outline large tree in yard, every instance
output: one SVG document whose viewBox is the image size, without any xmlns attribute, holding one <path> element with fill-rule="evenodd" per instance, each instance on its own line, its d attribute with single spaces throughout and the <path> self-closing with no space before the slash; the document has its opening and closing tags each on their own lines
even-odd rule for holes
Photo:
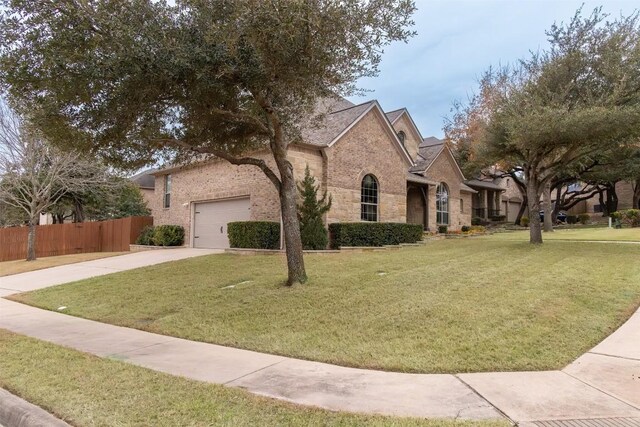
<svg viewBox="0 0 640 427">
<path fill-rule="evenodd" d="M 1 49 L 0 79 L 13 96 L 40 113 L 38 124 L 57 143 L 73 142 L 121 166 L 141 166 L 169 156 L 177 163 L 216 157 L 237 165 L 252 165 L 261 169 L 278 191 L 286 245 L 289 285 L 306 281 L 299 226 L 296 214 L 297 196 L 296 183 L 287 153 L 288 147 L 300 139 L 301 123 L 306 122 L 320 98 L 355 93 L 357 78 L 376 75 L 383 47 L 394 40 L 406 41 L 412 34 L 413 0 L 177 0 L 173 2 L 145 0 L 55 1 L 2 0 L 6 11 L 0 23 L 0 38 L 7 41 Z"/>
<path fill-rule="evenodd" d="M 491 103 L 481 122 L 477 152 L 490 164 L 500 164 L 504 170 L 520 170 L 524 178 L 530 215 L 530 243 L 542 243 L 541 223 L 538 214 L 543 189 L 549 188 L 558 177 L 574 174 L 588 166 L 594 157 L 635 144 L 640 137 L 640 32 L 638 14 L 608 22 L 598 8 L 588 17 L 583 17 L 580 10 L 568 24 L 555 25 L 547 32 L 550 43 L 549 51 L 536 53 L 516 66 L 487 72 L 481 80 L 480 94 L 491 94 Z"/>
<path fill-rule="evenodd" d="M 80 192 L 103 182 L 106 176 L 89 173 L 95 169 L 94 162 L 88 160 L 76 152 L 67 152 L 54 147 L 43 138 L 42 134 L 0 100 L 0 199 L 5 207 L 21 214 L 29 227 L 27 246 L 27 261 L 36 260 L 36 227 L 39 222 L 40 214 L 45 212 L 54 205 L 69 191 Z"/>
</svg>

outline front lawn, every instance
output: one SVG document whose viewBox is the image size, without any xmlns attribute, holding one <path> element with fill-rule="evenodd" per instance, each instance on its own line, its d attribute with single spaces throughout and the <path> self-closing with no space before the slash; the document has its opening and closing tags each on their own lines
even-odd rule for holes
<svg viewBox="0 0 640 427">
<path fill-rule="evenodd" d="M 102 359 L 80 352 L 0 330 L 0 386 L 47 410 L 75 426 L 307 426 L 357 426 L 361 425 L 388 426 L 463 427 L 509 427 L 507 421 L 462 422 L 369 416 L 333 412 L 298 406 L 252 395 L 247 392 L 218 385 L 208 384 L 160 373 L 114 360 Z"/>
<path fill-rule="evenodd" d="M 640 228 L 626 228 L 618 229 L 602 227 L 596 228 L 588 228 L 558 229 L 551 233 L 543 233 L 543 240 L 562 240 L 585 241 L 617 241 L 640 242 Z M 506 240 L 514 240 L 529 241 L 529 230 L 522 231 L 508 232 L 496 234 L 491 237 Z"/>
<path fill-rule="evenodd" d="M 286 273 L 284 257 L 272 256 L 213 255 L 148 267 L 14 296 L 15 300 L 50 309 L 66 306 L 69 314 L 173 336 L 342 365 L 408 372 L 457 372 L 559 369 L 592 347 L 623 323 L 640 303 L 640 245 L 552 241 L 538 247 L 497 237 L 433 241 L 423 246 L 391 251 L 306 256 L 310 283 L 292 288 L 282 288 Z"/>
</svg>

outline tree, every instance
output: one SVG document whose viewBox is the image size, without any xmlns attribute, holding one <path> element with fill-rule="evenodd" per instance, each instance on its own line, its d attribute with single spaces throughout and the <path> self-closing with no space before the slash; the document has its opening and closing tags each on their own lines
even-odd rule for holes
<svg viewBox="0 0 640 427">
<path fill-rule="evenodd" d="M 95 185 L 85 188 L 81 191 L 67 191 L 49 210 L 55 222 L 63 223 L 64 219 L 73 218 L 73 222 L 83 222 L 87 219 L 94 221 L 99 221 L 122 218 L 132 216 L 145 216 L 151 214 L 137 185 L 125 178 L 110 174 L 105 171 L 103 175 L 106 179 Z M 90 172 L 95 174 L 102 169 L 97 168 Z"/>
<path fill-rule="evenodd" d="M 580 10 L 568 24 L 554 25 L 547 33 L 551 46 L 548 51 L 534 54 L 514 67 L 505 67 L 496 71 L 490 70 L 481 79 L 481 94 L 490 93 L 492 101 L 480 132 L 483 157 L 502 165 L 504 170 L 521 169 L 525 179 L 530 219 L 530 242 L 536 244 L 542 243 L 541 223 L 537 213 L 540 209 L 540 197 L 544 188 L 560 175 L 579 169 L 595 155 L 619 149 L 635 142 L 640 136 L 640 34 L 638 26 L 638 14 L 605 23 L 606 16 L 597 8 L 589 17 L 583 18 Z"/>
<path fill-rule="evenodd" d="M 112 190 L 102 198 L 98 199 L 93 199 L 87 207 L 88 213 L 88 217 L 93 220 L 102 220 L 115 219 L 133 216 L 148 216 L 150 212 L 137 185 L 124 178 L 116 177 L 112 179 Z"/>
<path fill-rule="evenodd" d="M 29 227 L 27 251 L 27 261 L 35 260 L 36 229 L 40 214 L 59 201 L 66 191 L 79 191 L 91 185 L 99 178 L 95 177 L 90 181 L 83 177 L 91 164 L 75 152 L 64 152 L 48 144 L 41 134 L 8 107 L 6 103 L 0 101 L 0 199 L 5 205 L 22 211 L 25 216 Z"/>
<path fill-rule="evenodd" d="M 326 249 L 328 244 L 328 236 L 327 231 L 324 225 L 323 216 L 330 210 L 332 202 L 331 196 L 327 197 L 327 191 L 318 200 L 318 191 L 320 186 L 315 184 L 315 179 L 311 174 L 308 165 L 306 166 L 304 179 L 298 185 L 298 190 L 302 200 L 298 207 L 298 218 L 300 223 L 302 243 L 305 250 L 319 250 Z"/>
<path fill-rule="evenodd" d="M 38 124 L 57 144 L 72 143 L 75 148 L 84 147 L 114 163 L 137 167 L 154 162 L 159 156 L 172 158 L 176 164 L 194 159 L 221 158 L 237 165 L 252 165 L 261 169 L 278 191 L 286 246 L 289 285 L 306 281 L 299 225 L 296 213 L 296 183 L 287 153 L 290 144 L 300 141 L 301 128 L 320 99 L 337 93 L 348 95 L 357 92 L 356 82 L 360 77 L 377 75 L 383 47 L 393 41 L 405 41 L 413 34 L 411 16 L 415 8 L 412 0 L 354 0 L 336 1 L 270 0 L 175 0 L 175 5 L 152 0 L 53 1 L 1 0 L 6 10 L 0 22 L 0 38 L 6 41 L 0 49 L 0 79 L 13 96 L 39 112 Z"/>
</svg>

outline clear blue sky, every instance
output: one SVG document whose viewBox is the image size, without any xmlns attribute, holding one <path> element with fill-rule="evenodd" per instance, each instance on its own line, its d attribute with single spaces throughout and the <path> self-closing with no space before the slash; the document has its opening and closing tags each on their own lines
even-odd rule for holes
<svg viewBox="0 0 640 427">
<path fill-rule="evenodd" d="M 369 99 L 377 99 L 386 111 L 407 107 L 424 137 L 433 135 L 442 138 L 444 117 L 449 115 L 454 100 L 465 100 L 476 90 L 478 77 L 491 65 L 507 64 L 527 56 L 529 51 L 547 48 L 545 32 L 554 22 L 569 21 L 579 7 L 584 3 L 583 11 L 588 13 L 602 4 L 604 11 L 614 16 L 629 15 L 640 6 L 640 1 L 603 0 L 599 2 L 562 0 L 415 0 L 418 10 L 414 16 L 415 28 L 418 34 L 406 44 L 398 43 L 386 47 L 378 77 L 360 80 L 360 87 L 373 90 L 364 97 L 352 97 L 352 102 L 359 103 Z"/>
</svg>

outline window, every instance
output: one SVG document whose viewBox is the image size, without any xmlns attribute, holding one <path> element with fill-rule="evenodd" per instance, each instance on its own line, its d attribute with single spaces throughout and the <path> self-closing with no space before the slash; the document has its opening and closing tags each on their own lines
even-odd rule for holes
<svg viewBox="0 0 640 427">
<path fill-rule="evenodd" d="M 397 133 L 397 135 L 399 139 L 403 146 L 405 145 L 406 134 L 402 131 L 401 131 Z"/>
<path fill-rule="evenodd" d="M 437 224 L 449 225 L 449 195 L 447 185 L 441 182 L 437 187 L 436 192 L 436 208 Z"/>
<path fill-rule="evenodd" d="M 460 213 L 464 213 L 464 201 L 461 197 L 460 202 Z"/>
<path fill-rule="evenodd" d="M 378 221 L 378 183 L 376 179 L 373 175 L 367 175 L 362 179 L 361 190 L 361 220 L 366 221 Z"/>
<path fill-rule="evenodd" d="M 164 188 L 163 207 L 165 208 L 169 208 L 170 206 L 171 192 L 171 175 L 169 174 L 164 176 Z"/>
</svg>

